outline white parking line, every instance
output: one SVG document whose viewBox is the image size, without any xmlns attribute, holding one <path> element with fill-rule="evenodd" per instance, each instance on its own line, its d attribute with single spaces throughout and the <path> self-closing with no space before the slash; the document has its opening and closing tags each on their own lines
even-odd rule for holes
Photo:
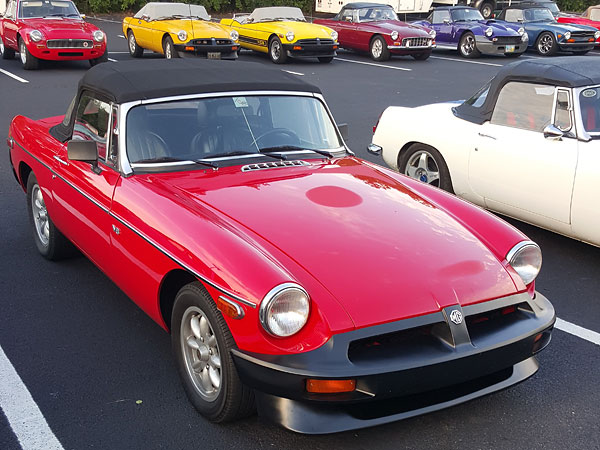
<svg viewBox="0 0 600 450">
<path fill-rule="evenodd" d="M 123 35 L 116 35 L 120 38 L 126 39 L 125 38 L 125 36 Z"/>
<path fill-rule="evenodd" d="M 1 69 L 0 68 L 0 72 L 22 83 L 29 83 L 29 81 L 24 79 L 5 70 Z"/>
<path fill-rule="evenodd" d="M 334 59 L 341 61 L 359 64 L 369 65 L 377 67 L 385 68 L 404 71 L 412 71 L 412 69 L 400 67 L 386 65 L 367 62 L 347 59 L 337 57 Z"/>
<path fill-rule="evenodd" d="M 555 328 L 568 333 L 595 344 L 600 346 L 600 333 L 598 333 L 566 321 L 559 318 L 556 318 Z"/>
<path fill-rule="evenodd" d="M 122 51 L 124 52 L 118 51 L 110 51 L 109 54 L 127 54 L 130 52 L 126 51 Z"/>
<path fill-rule="evenodd" d="M 499 67 L 501 67 L 504 65 L 500 64 L 490 63 L 479 61 L 474 61 L 462 59 L 436 56 L 430 56 L 430 58 L 446 60 L 459 62 L 464 63 L 465 63 L 484 65 Z"/>
<path fill-rule="evenodd" d="M 286 70 L 282 69 L 282 71 L 295 75 L 302 76 L 304 76 L 304 74 L 302 73 Z"/>
<path fill-rule="evenodd" d="M 38 449 L 55 450 L 65 450 L 51 430 L 34 400 L 0 345 L 0 405 L 9 423 L 23 450 L 34 450 Z"/>
<path fill-rule="evenodd" d="M 117 60 L 110 58 L 108 58 L 108 61 L 113 62 L 117 62 Z"/>
</svg>

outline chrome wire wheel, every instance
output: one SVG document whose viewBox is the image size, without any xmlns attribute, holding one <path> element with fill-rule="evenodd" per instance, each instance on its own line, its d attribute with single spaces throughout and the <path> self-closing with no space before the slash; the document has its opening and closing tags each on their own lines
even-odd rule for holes
<svg viewBox="0 0 600 450">
<path fill-rule="evenodd" d="M 213 401 L 218 397 L 222 383 L 220 350 L 215 334 L 206 314 L 199 307 L 191 306 L 185 311 L 181 322 L 180 337 L 180 343 L 186 369 L 195 389 L 202 398 L 209 402 Z"/>
<path fill-rule="evenodd" d="M 545 55 L 550 53 L 552 49 L 554 44 L 554 40 L 552 36 L 549 34 L 543 34 L 545 35 L 541 36 L 538 42 L 538 49 L 540 53 Z"/>
<path fill-rule="evenodd" d="M 31 194 L 31 205 L 35 229 L 41 244 L 45 247 L 49 246 L 50 232 L 49 226 L 50 228 L 47 211 L 41 190 L 38 184 L 34 184 Z"/>
<path fill-rule="evenodd" d="M 371 51 L 373 57 L 377 59 L 380 58 L 383 52 L 383 45 L 381 40 L 379 39 L 375 39 L 372 44 Z"/>
<path fill-rule="evenodd" d="M 27 49 L 25 44 L 23 40 L 21 38 L 19 48 L 20 54 L 20 58 L 23 65 L 26 65 L 27 63 Z"/>
<path fill-rule="evenodd" d="M 464 55 L 471 55 L 474 51 L 476 49 L 476 45 L 474 36 L 470 35 L 467 35 L 463 40 L 461 44 L 461 50 Z"/>
<path fill-rule="evenodd" d="M 432 154 L 424 150 L 422 150 L 414 153 L 409 159 L 406 166 L 405 174 L 412 178 L 434 186 L 439 187 L 440 175 L 438 164 Z"/>
</svg>

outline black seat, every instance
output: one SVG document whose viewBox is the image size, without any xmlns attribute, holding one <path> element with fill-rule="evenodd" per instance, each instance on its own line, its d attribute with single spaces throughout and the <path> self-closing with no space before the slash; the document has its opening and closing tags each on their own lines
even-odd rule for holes
<svg viewBox="0 0 600 450">
<path fill-rule="evenodd" d="M 198 101 L 197 118 L 197 122 L 199 129 L 198 133 L 193 137 L 190 146 L 190 153 L 193 158 L 206 158 L 223 152 L 222 136 L 214 120 L 214 114 L 211 113 L 208 101 Z"/>
</svg>

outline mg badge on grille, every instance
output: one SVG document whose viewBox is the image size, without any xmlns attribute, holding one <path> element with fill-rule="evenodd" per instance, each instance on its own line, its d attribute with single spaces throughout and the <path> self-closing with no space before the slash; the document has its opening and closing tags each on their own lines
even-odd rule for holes
<svg viewBox="0 0 600 450">
<path fill-rule="evenodd" d="M 88 43 L 87 42 L 83 42 L 83 47 L 88 47 Z"/>
<path fill-rule="evenodd" d="M 462 313 L 458 310 L 453 310 L 450 314 L 450 319 L 454 324 L 458 325 L 462 323 L 463 319 Z"/>
</svg>

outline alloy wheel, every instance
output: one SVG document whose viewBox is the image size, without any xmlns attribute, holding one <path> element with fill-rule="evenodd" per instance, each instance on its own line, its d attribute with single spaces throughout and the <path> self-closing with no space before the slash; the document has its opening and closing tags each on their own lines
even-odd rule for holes
<svg viewBox="0 0 600 450">
<path fill-rule="evenodd" d="M 374 58 L 380 58 L 382 54 L 383 50 L 383 48 L 382 43 L 380 39 L 375 39 L 373 42 L 371 51 Z"/>
<path fill-rule="evenodd" d="M 130 33 L 129 38 L 129 47 L 130 51 L 132 54 L 135 53 L 136 47 L 135 37 L 134 37 L 133 33 Z"/>
<path fill-rule="evenodd" d="M 439 167 L 433 156 L 427 151 L 422 150 L 416 152 L 411 156 L 406 165 L 405 174 L 412 178 L 428 184 L 431 184 L 435 186 L 439 186 L 440 173 L 439 172 Z"/>
<path fill-rule="evenodd" d="M 25 65 L 27 62 L 27 51 L 26 46 L 23 40 L 21 40 L 19 48 L 20 52 L 20 58 L 23 65 Z"/>
<path fill-rule="evenodd" d="M 41 190 L 38 184 L 34 184 L 32 191 L 32 200 L 31 204 L 35 228 L 40 242 L 46 247 L 49 243 L 50 233 L 48 216 L 47 211 Z"/>
<path fill-rule="evenodd" d="M 470 36 L 466 36 L 461 46 L 462 53 L 465 55 L 470 55 L 475 49 L 475 39 L 473 36 L 469 35 Z"/>
<path fill-rule="evenodd" d="M 4 47 L 3 41 L 1 37 L 0 38 L 0 57 L 3 54 L 5 50 Z"/>
<path fill-rule="evenodd" d="M 276 40 L 274 40 L 271 46 L 271 53 L 272 59 L 277 60 L 279 60 L 281 56 L 281 47 L 280 43 Z"/>
<path fill-rule="evenodd" d="M 538 45 L 539 52 L 545 54 L 549 53 L 553 45 L 553 39 L 550 35 L 546 34 L 540 38 Z"/>
</svg>

